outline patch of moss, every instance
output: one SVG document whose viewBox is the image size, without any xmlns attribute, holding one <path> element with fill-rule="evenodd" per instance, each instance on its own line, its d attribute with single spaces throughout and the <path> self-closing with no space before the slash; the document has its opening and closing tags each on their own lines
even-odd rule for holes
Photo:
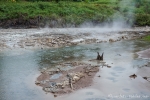
<svg viewBox="0 0 150 100">
<path fill-rule="evenodd" d="M 150 35 L 143 37 L 143 40 L 148 41 L 150 41 Z"/>
</svg>

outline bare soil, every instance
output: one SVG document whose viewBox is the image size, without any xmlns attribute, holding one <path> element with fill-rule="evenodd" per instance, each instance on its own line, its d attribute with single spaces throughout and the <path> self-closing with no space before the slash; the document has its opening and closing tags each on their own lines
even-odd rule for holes
<svg viewBox="0 0 150 100">
<path fill-rule="evenodd" d="M 64 67 L 68 67 L 63 65 L 65 65 L 65 63 L 59 65 L 62 65 L 58 68 L 54 69 L 49 69 L 41 70 L 41 74 L 37 79 L 34 83 L 42 87 L 45 92 L 49 92 L 54 94 L 56 95 L 60 95 L 73 92 L 73 91 L 90 86 L 92 84 L 93 80 L 93 78 L 95 75 L 99 70 L 99 66 L 95 65 L 88 64 L 80 62 L 81 63 L 73 62 L 69 64 L 71 64 L 72 68 L 67 70 L 63 70 Z M 54 75 L 61 75 L 56 78 L 52 78 L 53 76 Z M 70 79 L 71 77 L 72 81 L 70 83 Z M 98 77 L 100 77 L 99 75 Z M 53 83 L 53 87 L 52 85 Z"/>
</svg>

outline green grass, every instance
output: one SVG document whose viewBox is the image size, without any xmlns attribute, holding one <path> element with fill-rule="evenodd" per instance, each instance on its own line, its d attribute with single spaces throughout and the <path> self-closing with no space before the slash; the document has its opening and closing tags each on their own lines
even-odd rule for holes
<svg viewBox="0 0 150 100">
<path fill-rule="evenodd" d="M 79 23 L 81 23 L 86 20 L 92 20 L 96 19 L 102 21 L 110 16 L 115 12 L 112 8 L 112 7 L 105 5 L 103 5 L 92 3 L 91 4 L 83 2 L 62 2 L 58 3 L 52 2 L 27 2 L 21 3 L 23 2 L 16 3 L 12 3 L 8 2 L 10 3 L 5 3 L 1 4 L 0 9 L 0 20 L 10 19 L 15 18 L 22 17 L 26 19 L 30 18 L 34 18 L 38 16 L 40 16 L 52 19 L 59 19 L 64 20 L 70 22 L 76 21 Z M 103 18 L 101 17 L 106 16 Z"/>
<path fill-rule="evenodd" d="M 150 34 L 149 36 L 145 36 L 143 39 L 143 40 L 148 41 L 150 41 Z"/>
<path fill-rule="evenodd" d="M 148 25 L 150 25 L 150 15 L 149 10 L 145 10 L 145 6 L 141 4 L 142 5 L 135 9 L 132 8 L 133 4 L 132 3 L 125 7 L 123 7 L 119 6 L 119 2 L 117 2 L 121 0 L 96 0 L 98 1 L 90 2 L 86 2 L 88 1 L 82 2 L 62 1 L 58 2 L 60 3 L 52 2 L 27 2 L 23 1 L 17 2 L 0 2 L 0 21 L 2 20 L 6 20 L 18 18 L 22 18 L 27 20 L 32 18 L 36 18 L 39 16 L 43 18 L 43 19 L 54 20 L 59 20 L 66 23 L 71 23 L 78 24 L 82 23 L 86 21 L 92 21 L 105 22 L 112 21 L 112 17 L 115 17 L 115 19 L 122 16 L 123 15 L 126 21 L 131 19 L 130 16 L 129 12 L 131 12 L 134 10 L 135 16 L 135 21 L 134 23 L 141 26 Z M 114 16 L 115 12 L 118 15 Z M 126 3 L 125 1 L 124 4 Z"/>
</svg>

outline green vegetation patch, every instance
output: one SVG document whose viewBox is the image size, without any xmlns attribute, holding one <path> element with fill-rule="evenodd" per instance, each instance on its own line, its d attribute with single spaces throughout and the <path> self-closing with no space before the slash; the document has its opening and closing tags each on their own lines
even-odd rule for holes
<svg viewBox="0 0 150 100">
<path fill-rule="evenodd" d="M 20 18 L 20 17 L 24 19 L 37 18 L 35 17 L 41 16 L 42 18 L 46 18 L 56 20 L 61 20 L 70 23 L 75 23 L 79 24 L 85 21 L 92 20 L 97 20 L 101 22 L 102 22 L 112 16 L 115 11 L 116 10 L 112 9 L 113 7 L 106 5 L 97 4 L 93 3 L 79 2 L 61 1 L 59 3 L 53 2 L 16 2 L 14 3 L 10 2 L 2 3 L 0 7 L 0 20 L 5 20 L 9 19 Z"/>
<path fill-rule="evenodd" d="M 150 41 L 150 35 L 143 37 L 143 40 L 148 41 Z"/>
<path fill-rule="evenodd" d="M 40 18 L 51 20 L 57 20 L 71 24 L 78 24 L 82 23 L 86 21 L 92 21 L 100 23 L 103 22 L 110 22 L 114 20 L 120 19 L 124 19 L 126 22 L 135 24 L 141 26 L 150 25 L 150 9 L 149 4 L 150 6 L 150 1 L 148 0 L 98 0 L 58 0 L 60 2 L 56 2 L 57 0 L 10 0 L 4 1 L 6 0 L 1 0 L 0 3 L 0 21 L 15 19 L 23 19 L 27 20 L 37 18 L 40 16 Z M 78 1 L 79 2 L 74 2 L 74 1 Z"/>
</svg>

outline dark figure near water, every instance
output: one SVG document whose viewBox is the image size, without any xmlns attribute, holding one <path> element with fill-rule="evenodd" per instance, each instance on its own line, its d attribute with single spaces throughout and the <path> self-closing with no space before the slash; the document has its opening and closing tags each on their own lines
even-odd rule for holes
<svg viewBox="0 0 150 100">
<path fill-rule="evenodd" d="M 100 57 L 99 52 L 97 52 L 98 56 L 97 54 L 97 60 L 103 60 L 103 54 L 104 54 L 103 52 L 101 56 Z"/>
</svg>

